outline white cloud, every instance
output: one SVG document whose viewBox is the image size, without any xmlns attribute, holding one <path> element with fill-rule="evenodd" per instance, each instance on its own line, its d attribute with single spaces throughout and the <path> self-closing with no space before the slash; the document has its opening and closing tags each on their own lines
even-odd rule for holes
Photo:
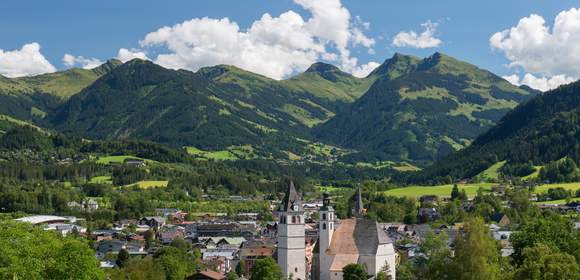
<svg viewBox="0 0 580 280">
<path fill-rule="evenodd" d="M 82 56 L 75 56 L 68 53 L 64 55 L 62 60 L 64 65 L 68 67 L 74 67 L 78 66 L 84 69 L 92 69 L 99 66 L 104 63 L 102 61 L 96 58 L 86 58 Z"/>
<path fill-rule="evenodd" d="M 351 20 L 350 12 L 341 4 L 340 0 L 293 0 L 312 16 L 306 19 L 294 11 L 288 11 L 276 17 L 266 13 L 247 29 L 243 30 L 234 22 L 227 18 L 215 19 L 205 17 L 188 20 L 170 27 L 166 26 L 146 35 L 140 44 L 143 49 L 158 47 L 166 49 L 154 58 L 155 62 L 169 68 L 196 70 L 205 66 L 220 64 L 230 64 L 277 79 L 282 79 L 298 71 L 302 71 L 316 61 L 321 59 L 338 62 L 343 70 L 359 74 L 367 70 L 374 62 L 360 66 L 356 58 L 351 57 L 349 48 L 359 45 L 368 48 L 371 53 L 375 40 L 364 35 L 361 29 L 367 29 L 370 25 L 359 19 Z"/>
<path fill-rule="evenodd" d="M 560 12 L 556 17 L 552 27 L 548 26 L 542 16 L 534 14 L 520 19 L 517 25 L 492 35 L 489 41 L 492 49 L 502 52 L 510 62 L 509 66 L 513 68 L 521 68 L 527 73 L 520 82 L 538 88 L 548 89 L 556 87 L 560 84 L 569 82 L 580 77 L 580 9 L 572 8 L 572 9 Z"/>
<path fill-rule="evenodd" d="M 130 60 L 135 59 L 150 60 L 147 56 L 145 52 L 137 50 L 131 50 L 124 48 L 122 48 L 118 50 L 117 59 L 118 59 L 124 63 Z"/>
<path fill-rule="evenodd" d="M 360 78 L 365 77 L 376 68 L 380 65 L 379 63 L 375 62 L 369 62 L 369 63 L 361 65 L 357 67 L 352 71 L 352 75 L 353 75 Z"/>
<path fill-rule="evenodd" d="M 40 45 L 35 42 L 21 46 L 23 47 L 19 50 L 5 51 L 0 48 L 0 74 L 9 77 L 17 77 L 35 75 L 52 72 L 56 71 L 55 67 L 44 57 L 40 51 Z"/>
<path fill-rule="evenodd" d="M 438 47 L 443 43 L 439 38 L 434 37 L 438 24 L 430 21 L 432 20 L 428 20 L 428 21 L 420 25 L 426 29 L 420 34 L 415 33 L 417 32 L 411 31 L 406 32 L 404 31 L 400 32 L 393 38 L 392 45 L 398 47 L 410 47 L 423 49 L 424 48 L 431 48 Z"/>
<path fill-rule="evenodd" d="M 563 74 L 547 77 L 543 76 L 539 77 L 529 73 L 527 73 L 521 78 L 515 74 L 507 76 L 503 76 L 504 79 L 517 86 L 526 85 L 532 88 L 537 89 L 542 91 L 546 91 L 557 88 L 561 85 L 570 83 L 576 80 Z"/>
</svg>

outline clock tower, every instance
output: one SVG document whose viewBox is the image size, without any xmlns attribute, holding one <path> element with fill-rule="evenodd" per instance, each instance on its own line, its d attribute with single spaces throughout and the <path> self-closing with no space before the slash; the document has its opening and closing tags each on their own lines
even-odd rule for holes
<svg viewBox="0 0 580 280">
<path fill-rule="evenodd" d="M 292 279 L 301 280 L 306 280 L 305 236 L 305 230 L 304 211 L 301 199 L 296 190 L 293 182 L 290 182 L 288 189 L 279 209 L 279 221 L 277 230 L 278 234 L 277 238 L 278 242 L 278 264 L 281 268 L 284 274 L 285 280 L 292 276 Z"/>
</svg>

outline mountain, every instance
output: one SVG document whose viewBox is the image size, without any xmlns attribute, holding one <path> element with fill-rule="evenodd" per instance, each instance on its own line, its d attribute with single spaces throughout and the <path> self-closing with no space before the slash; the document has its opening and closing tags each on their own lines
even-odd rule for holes
<svg viewBox="0 0 580 280">
<path fill-rule="evenodd" d="M 521 177 L 529 174 L 534 169 L 529 166 L 541 166 L 567 159 L 571 159 L 576 163 L 580 163 L 580 82 L 576 82 L 545 93 L 538 96 L 528 102 L 517 107 L 502 118 L 497 125 L 477 138 L 468 148 L 448 156 L 422 171 L 412 175 L 409 180 L 415 182 L 430 182 L 443 181 L 448 175 L 455 179 L 465 179 L 472 178 L 496 164 L 502 164 L 500 171 L 507 175 Z"/>
<path fill-rule="evenodd" d="M 81 69 L 75 68 L 58 72 L 28 77 L 10 78 L 0 76 L 0 114 L 4 114 L 23 119 L 30 119 L 35 117 L 44 118 L 48 111 L 55 109 L 58 104 L 89 85 L 102 76 L 121 64 L 121 62 L 113 59 L 108 61 L 101 66 L 91 69 Z"/>
<path fill-rule="evenodd" d="M 103 76 L 59 107 L 51 120 L 53 127 L 58 130 L 91 138 L 129 138 L 146 139 L 175 146 L 194 146 L 202 149 L 217 150 L 236 145 L 251 145 L 265 150 L 264 155 L 270 152 L 281 154 L 287 151 L 298 151 L 308 142 L 310 127 L 327 120 L 334 115 L 332 102 L 314 93 L 293 91 L 285 82 L 278 81 L 231 66 L 221 65 L 203 68 L 196 72 L 166 69 L 149 61 L 133 60 L 116 68 Z"/>
<path fill-rule="evenodd" d="M 314 135 L 325 141 L 361 151 L 360 153 L 349 155 L 349 161 L 375 161 L 379 160 L 408 161 L 421 165 L 427 164 L 452 152 L 468 146 L 474 138 L 491 127 L 507 112 L 521 103 L 531 98 L 535 93 L 516 87 L 490 72 L 440 53 L 436 53 L 424 59 L 398 54 L 387 60 L 368 76 L 376 76 L 376 80 L 365 94 L 330 120 L 315 128 Z"/>
</svg>

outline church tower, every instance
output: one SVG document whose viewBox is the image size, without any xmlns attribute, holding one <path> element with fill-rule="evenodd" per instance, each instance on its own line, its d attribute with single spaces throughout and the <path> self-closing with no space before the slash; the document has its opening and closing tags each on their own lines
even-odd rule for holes
<svg viewBox="0 0 580 280">
<path fill-rule="evenodd" d="M 296 191 L 294 184 L 290 182 L 287 192 L 280 206 L 279 211 L 278 238 L 278 264 L 282 270 L 287 280 L 291 275 L 293 279 L 302 280 L 306 280 L 306 275 L 305 238 L 305 230 L 304 211 L 301 199 Z"/>
<path fill-rule="evenodd" d="M 320 218 L 319 221 L 319 257 L 320 279 L 329 279 L 330 277 L 329 271 L 330 263 L 330 259 L 326 255 L 327 250 L 330 246 L 335 229 L 335 223 L 334 225 L 335 215 L 334 210 L 330 203 L 330 193 L 324 193 L 323 198 L 323 204 L 319 211 Z"/>
<path fill-rule="evenodd" d="M 355 200 L 355 206 L 353 210 L 353 216 L 357 217 L 361 217 L 364 216 L 365 209 L 363 204 L 361 190 L 359 186 Z"/>
</svg>

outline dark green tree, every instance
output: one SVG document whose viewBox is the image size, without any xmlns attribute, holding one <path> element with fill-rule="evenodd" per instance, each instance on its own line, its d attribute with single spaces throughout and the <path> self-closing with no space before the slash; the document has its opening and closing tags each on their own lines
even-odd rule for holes
<svg viewBox="0 0 580 280">
<path fill-rule="evenodd" d="M 358 264 L 347 264 L 343 269 L 343 279 L 346 280 L 364 280 L 368 279 L 366 270 L 365 269 L 362 265 Z"/>
<path fill-rule="evenodd" d="M 268 257 L 260 260 L 257 260 L 252 268 L 250 280 L 283 280 L 283 274 L 280 268 L 275 261 L 270 257 Z"/>
</svg>

